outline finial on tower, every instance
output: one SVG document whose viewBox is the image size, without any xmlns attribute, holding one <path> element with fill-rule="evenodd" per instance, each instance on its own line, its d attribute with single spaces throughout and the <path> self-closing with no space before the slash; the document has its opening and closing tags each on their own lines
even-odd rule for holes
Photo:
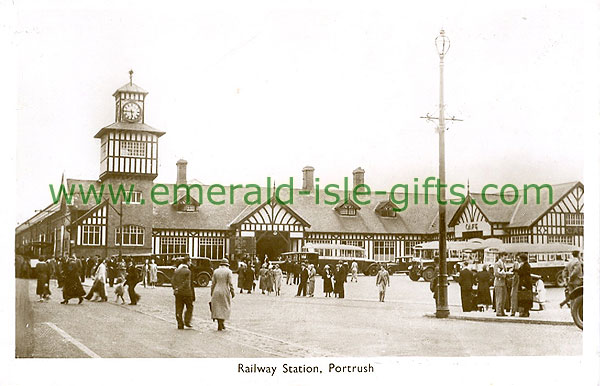
<svg viewBox="0 0 600 386">
<path fill-rule="evenodd" d="M 133 73 L 134 73 L 132 69 L 131 68 L 129 72 L 130 80 L 130 85 L 134 84 L 132 82 Z"/>
<path fill-rule="evenodd" d="M 470 182 L 468 178 L 467 183 L 467 195 L 469 195 L 470 191 Z"/>
</svg>

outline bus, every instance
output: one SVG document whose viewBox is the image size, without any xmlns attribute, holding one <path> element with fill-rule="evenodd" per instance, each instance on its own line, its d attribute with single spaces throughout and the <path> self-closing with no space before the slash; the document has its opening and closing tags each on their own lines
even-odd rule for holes
<svg viewBox="0 0 600 386">
<path fill-rule="evenodd" d="M 476 264 L 483 261 L 486 248 L 499 245 L 503 242 L 499 239 L 492 238 L 488 239 L 471 239 L 467 241 L 447 241 L 446 248 L 447 273 L 449 277 L 456 277 L 459 269 L 459 263 L 466 262 L 470 264 Z M 422 277 L 425 281 L 429 281 L 433 280 L 435 273 L 434 258 L 439 256 L 439 241 L 432 241 L 416 245 L 413 249 L 414 254 L 409 271 L 409 276 L 413 281 L 417 281 Z"/>
<path fill-rule="evenodd" d="M 357 246 L 341 244 L 323 243 L 306 243 L 302 248 L 302 252 L 307 253 L 316 254 L 319 263 L 315 265 L 319 274 L 323 272 L 325 265 L 329 265 L 332 271 L 340 261 L 345 264 L 350 268 L 353 261 L 356 261 L 358 265 L 358 272 L 367 275 L 376 274 L 378 270 L 378 263 L 366 258 L 365 249 Z"/>
<path fill-rule="evenodd" d="M 511 244 L 503 244 L 498 246 L 486 248 L 483 262 L 489 265 L 493 265 L 499 253 L 504 252 L 508 254 L 507 266 L 511 266 L 513 262 L 517 260 L 517 255 L 522 253 L 527 254 L 529 263 L 531 266 L 531 273 L 541 276 L 543 281 L 547 283 L 553 283 L 559 286 L 566 286 L 566 279 L 563 275 L 563 271 L 574 250 L 579 252 L 580 248 L 572 245 L 556 243 L 546 244 L 513 243 Z"/>
</svg>

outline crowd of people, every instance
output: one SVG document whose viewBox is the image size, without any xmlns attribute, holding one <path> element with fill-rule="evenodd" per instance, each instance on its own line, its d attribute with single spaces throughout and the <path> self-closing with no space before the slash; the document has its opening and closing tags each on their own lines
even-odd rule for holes
<svg viewBox="0 0 600 386">
<path fill-rule="evenodd" d="M 120 300 L 125 304 L 124 290 L 126 286 L 131 305 L 136 305 L 141 296 L 135 291 L 136 284 L 143 282 L 144 287 L 149 286 L 153 288 L 157 280 L 157 266 L 154 260 L 146 261 L 142 268 L 142 274 L 140 275 L 132 260 L 124 257 L 119 258 L 113 257 L 107 259 L 96 256 L 85 258 L 80 258 L 73 254 L 57 258 L 49 258 L 41 257 L 35 268 L 35 275 L 37 280 L 36 293 L 39 297 L 39 301 L 47 301 L 51 299 L 50 279 L 56 280 L 58 288 L 61 288 L 63 297 L 62 304 L 68 304 L 70 299 L 78 299 L 80 304 L 86 299 L 92 301 L 108 301 L 106 286 L 114 287 L 116 301 Z M 82 285 L 86 278 L 93 278 L 93 283 L 87 295 Z"/>
</svg>

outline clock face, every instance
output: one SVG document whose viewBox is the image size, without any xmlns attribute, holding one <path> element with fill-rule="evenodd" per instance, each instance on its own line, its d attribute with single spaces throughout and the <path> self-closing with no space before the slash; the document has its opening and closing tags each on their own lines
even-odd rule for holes
<svg viewBox="0 0 600 386">
<path fill-rule="evenodd" d="M 141 115 L 141 107 L 136 103 L 132 102 L 128 102 L 123 106 L 122 111 L 122 115 L 124 119 L 130 122 L 134 122 L 138 121 Z"/>
</svg>

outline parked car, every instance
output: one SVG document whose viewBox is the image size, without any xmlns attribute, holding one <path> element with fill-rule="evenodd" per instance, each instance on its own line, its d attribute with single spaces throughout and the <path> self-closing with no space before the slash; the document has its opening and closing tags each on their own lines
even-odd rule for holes
<svg viewBox="0 0 600 386">
<path fill-rule="evenodd" d="M 204 257 L 193 257 L 189 258 L 185 258 L 191 260 L 191 264 L 190 268 L 195 286 L 202 287 L 207 287 L 212 277 L 213 271 L 211 259 Z M 162 265 L 158 265 L 157 280 L 157 285 L 161 286 L 166 284 L 171 285 L 171 279 L 178 263 L 178 259 L 174 258 L 169 260 L 171 264 Z M 143 268 L 143 264 L 136 264 L 136 267 L 141 277 Z"/>
</svg>

